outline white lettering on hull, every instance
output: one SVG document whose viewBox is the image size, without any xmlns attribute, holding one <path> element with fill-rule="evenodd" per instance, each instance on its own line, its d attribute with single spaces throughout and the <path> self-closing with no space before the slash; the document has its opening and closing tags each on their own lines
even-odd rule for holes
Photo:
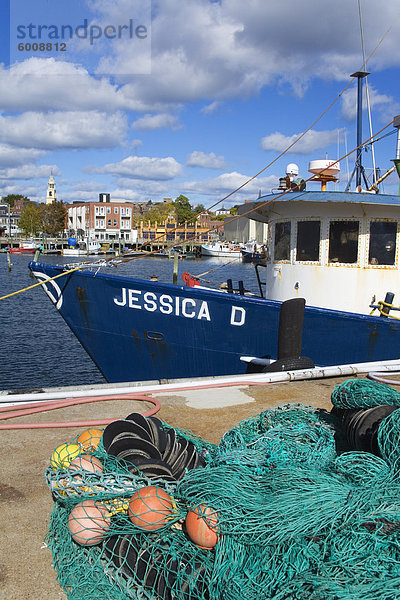
<svg viewBox="0 0 400 600">
<path fill-rule="evenodd" d="M 131 309 L 145 310 L 149 312 L 157 312 L 167 315 L 181 316 L 185 318 L 211 321 L 210 311 L 207 301 L 199 301 L 192 298 L 182 298 L 178 296 L 174 298 L 167 294 L 158 295 L 153 292 L 146 292 L 144 293 L 140 290 L 122 288 L 120 297 L 113 297 L 114 304 L 120 307 L 127 307 Z M 241 307 L 231 306 L 230 325 L 241 326 L 245 324 L 246 313 L 245 309 Z"/>
<path fill-rule="evenodd" d="M 241 307 L 232 306 L 230 324 L 233 325 L 237 326 L 241 326 L 243 325 L 245 321 L 246 311 Z"/>
</svg>

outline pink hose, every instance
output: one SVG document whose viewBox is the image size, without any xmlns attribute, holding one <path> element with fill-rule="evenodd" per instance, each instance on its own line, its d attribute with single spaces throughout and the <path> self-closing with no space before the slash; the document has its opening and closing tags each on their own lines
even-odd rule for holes
<svg viewBox="0 0 400 600">
<path fill-rule="evenodd" d="M 17 406 L 0 408 L 0 420 L 4 420 L 28 415 L 40 412 L 44 412 L 70 406 L 107 400 L 126 400 L 147 401 L 155 406 L 142 414 L 145 416 L 152 416 L 160 410 L 161 405 L 158 400 L 150 396 L 138 393 L 131 393 L 106 396 L 80 397 L 72 399 L 41 401 L 25 405 L 23 409 Z M 56 428 L 79 427 L 84 427 L 106 425 L 120 418 L 92 420 L 90 421 L 76 421 L 37 423 L 9 424 L 0 424 L 0 430 L 17 429 Z"/>
<path fill-rule="evenodd" d="M 79 397 L 71 399 L 67 399 L 40 401 L 24 405 L 23 409 L 17 406 L 7 407 L 0 407 L 0 420 L 4 420 L 57 409 L 75 405 L 97 402 L 108 400 L 132 400 L 143 401 L 152 403 L 154 407 L 143 413 L 143 416 L 150 416 L 155 414 L 160 410 L 161 406 L 160 401 L 146 394 L 157 392 L 157 388 L 145 393 L 138 393 L 117 394 L 106 396 L 99 396 Z M 36 423 L 10 424 L 0 424 L 0 430 L 7 430 L 52 428 L 85 427 L 105 425 L 121 418 L 117 418 L 86 421 L 74 421 L 58 422 Z M 181 386 L 174 388 L 169 388 L 168 392 L 228 387 L 232 387 L 232 383 L 214 383 L 212 384 L 193 386 Z M 241 381 L 235 385 L 266 386 L 265 382 Z"/>
</svg>

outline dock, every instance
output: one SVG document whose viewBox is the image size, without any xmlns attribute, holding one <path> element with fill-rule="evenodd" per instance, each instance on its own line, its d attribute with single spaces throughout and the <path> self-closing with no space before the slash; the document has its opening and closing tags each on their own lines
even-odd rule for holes
<svg viewBox="0 0 400 600">
<path fill-rule="evenodd" d="M 361 369 L 336 371 L 336 376 L 329 376 L 329 371 L 315 378 L 296 378 L 295 372 L 279 374 L 281 381 L 273 382 L 273 374 L 195 379 L 164 382 L 150 382 L 44 389 L 40 391 L 14 394 L 0 391 L 1 406 L 13 405 L 22 409 L 29 402 L 48 399 L 75 398 L 85 396 L 113 396 L 117 399 L 87 403 L 2 421 L 2 428 L 19 424 L 38 423 L 38 428 L 2 429 L 0 443 L 2 462 L 0 498 L 1 548 L 0 582 L 0 597 L 9 600 L 21 600 L 33 598 L 44 600 L 65 600 L 67 596 L 57 582 L 50 551 L 44 543 L 49 517 L 54 503 L 44 478 L 44 473 L 54 449 L 83 431 L 87 427 L 39 427 L 49 422 L 92 421 L 96 419 L 117 420 L 133 412 L 144 412 L 154 405 L 144 400 L 118 399 L 128 393 L 147 394 L 158 401 L 161 406 L 155 416 L 172 426 L 190 431 L 211 443 L 218 443 L 224 433 L 241 421 L 271 408 L 291 403 L 297 403 L 331 411 L 331 394 L 335 386 L 349 378 L 365 378 L 374 365 Z M 388 371 L 400 370 L 400 362 L 392 361 Z"/>
</svg>

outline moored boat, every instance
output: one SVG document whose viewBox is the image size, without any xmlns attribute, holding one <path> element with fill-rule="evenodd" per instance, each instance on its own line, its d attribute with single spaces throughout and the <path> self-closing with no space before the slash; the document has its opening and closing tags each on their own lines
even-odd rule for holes
<svg viewBox="0 0 400 600">
<path fill-rule="evenodd" d="M 96 240 L 89 240 L 89 242 L 84 240 L 75 244 L 63 249 L 62 254 L 65 256 L 74 256 L 95 255 L 99 254 L 101 248 L 101 244 Z"/>
<path fill-rule="evenodd" d="M 23 242 L 20 242 L 18 246 L 7 248 L 9 249 L 7 251 L 11 254 L 28 254 L 26 255 L 34 254 L 36 250 L 40 248 L 39 244 L 33 241 L 27 241 Z"/>
<path fill-rule="evenodd" d="M 220 242 L 213 242 L 209 244 L 205 244 L 201 246 L 201 252 L 202 256 L 225 257 L 241 257 L 241 245 L 235 242 L 228 242 L 222 241 Z"/>
<path fill-rule="evenodd" d="M 266 250 L 264 244 L 259 244 L 255 241 L 251 240 L 241 249 L 242 261 L 246 263 L 259 264 L 266 264 L 267 256 Z"/>
</svg>

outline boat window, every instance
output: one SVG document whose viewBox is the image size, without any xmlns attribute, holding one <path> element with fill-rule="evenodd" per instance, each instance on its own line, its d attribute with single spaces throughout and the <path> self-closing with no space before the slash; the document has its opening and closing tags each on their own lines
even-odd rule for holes
<svg viewBox="0 0 400 600">
<path fill-rule="evenodd" d="M 319 261 L 320 233 L 320 227 L 321 229 L 320 221 L 300 221 L 297 225 L 297 233 L 296 256 L 296 261 Z"/>
<path fill-rule="evenodd" d="M 368 261 L 370 265 L 395 265 L 396 246 L 397 222 L 374 221 L 370 223 L 369 257 Z"/>
<path fill-rule="evenodd" d="M 277 222 L 275 225 L 275 232 L 274 255 L 274 260 L 290 260 L 290 246 L 291 222 Z"/>
<path fill-rule="evenodd" d="M 357 263 L 358 255 L 358 245 L 359 225 L 359 221 L 331 221 L 329 229 L 329 263 L 348 263 L 350 264 Z"/>
</svg>

